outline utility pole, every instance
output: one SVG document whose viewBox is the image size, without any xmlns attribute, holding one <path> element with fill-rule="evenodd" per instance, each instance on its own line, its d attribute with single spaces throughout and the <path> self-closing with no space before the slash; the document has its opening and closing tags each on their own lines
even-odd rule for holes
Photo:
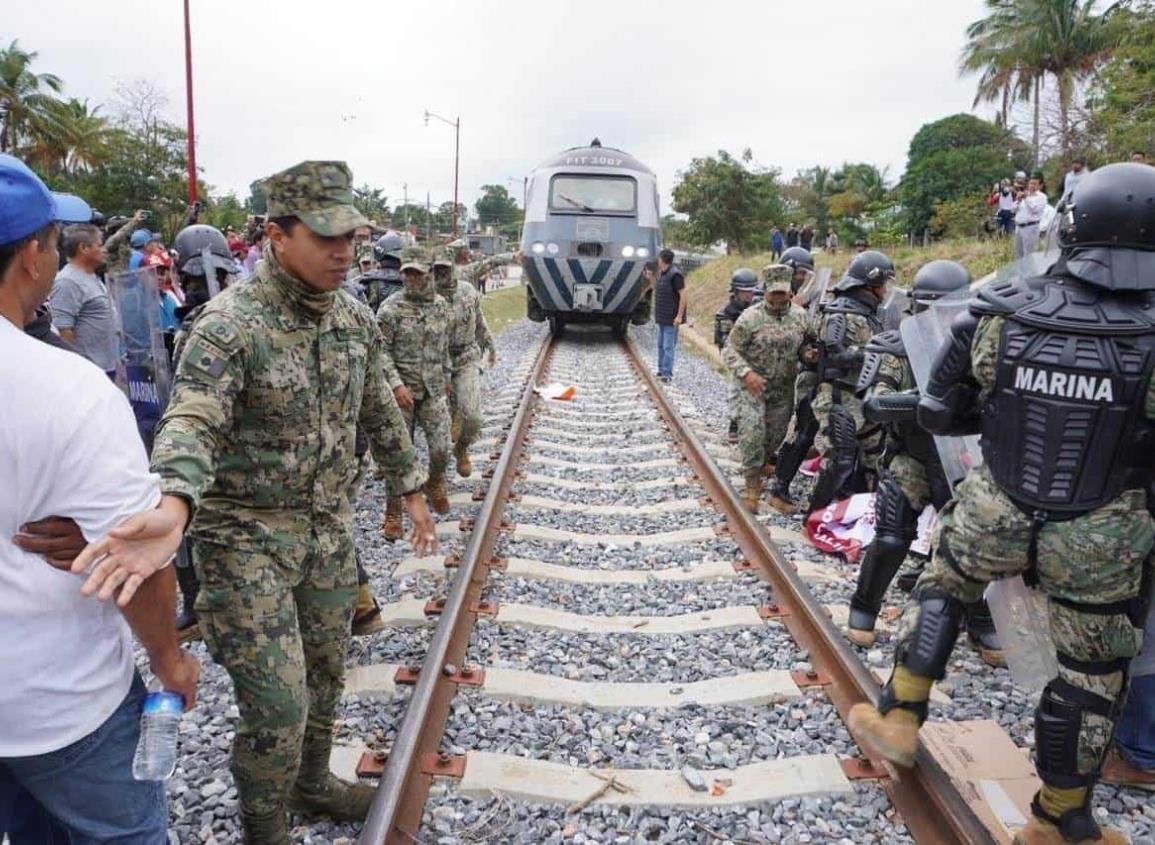
<svg viewBox="0 0 1155 845">
<path fill-rule="evenodd" d="M 432 225 L 431 208 L 430 195 L 427 191 L 426 206 L 427 236 L 427 242 L 432 242 Z"/>
<path fill-rule="evenodd" d="M 453 236 L 455 240 L 459 234 L 458 217 L 459 175 L 460 145 L 460 117 L 450 120 L 427 110 L 424 115 L 425 125 L 428 126 L 430 118 L 436 119 L 455 128 L 454 188 L 453 205 Z"/>
<path fill-rule="evenodd" d="M 403 183 L 404 199 L 404 223 L 406 232 L 408 235 L 408 229 L 410 220 L 409 213 L 409 207 L 407 189 L 407 183 Z"/>
<path fill-rule="evenodd" d="M 191 206 L 197 202 L 195 143 L 195 132 L 192 67 L 191 36 L 189 0 L 183 0 L 184 20 L 185 58 L 186 82 L 187 126 L 188 201 Z"/>
</svg>

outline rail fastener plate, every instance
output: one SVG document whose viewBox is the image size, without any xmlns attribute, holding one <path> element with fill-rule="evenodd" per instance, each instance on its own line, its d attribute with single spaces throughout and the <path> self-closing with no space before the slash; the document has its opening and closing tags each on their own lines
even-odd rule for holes
<svg viewBox="0 0 1155 845">
<path fill-rule="evenodd" d="M 367 751 L 361 755 L 356 767 L 355 771 L 358 778 L 376 778 L 380 777 L 384 769 L 385 763 L 388 758 L 388 752 L 381 750 L 376 751 Z"/>
<path fill-rule="evenodd" d="M 780 619 L 790 615 L 789 611 L 783 608 L 776 603 L 772 603 L 758 608 L 759 616 L 764 620 Z"/>
<path fill-rule="evenodd" d="M 424 616 L 437 616 L 441 614 L 445 607 L 447 601 L 443 598 L 442 598 L 428 600 L 424 606 Z"/>
<path fill-rule="evenodd" d="M 458 756 L 450 755 L 444 752 L 430 752 L 421 755 L 420 762 L 420 768 L 422 773 L 429 776 L 448 777 L 460 779 L 464 776 L 466 760 L 466 756 Z"/>
<path fill-rule="evenodd" d="M 468 609 L 479 616 L 496 617 L 498 610 L 498 604 L 491 601 L 472 602 Z"/>
<path fill-rule="evenodd" d="M 830 685 L 832 681 L 828 674 L 814 669 L 803 671 L 792 671 L 791 676 L 797 686 L 801 688 L 809 687 Z"/>
<path fill-rule="evenodd" d="M 471 666 L 464 666 L 459 668 L 454 667 L 451 672 L 443 672 L 442 674 L 445 679 L 453 683 L 463 686 L 473 686 L 478 687 L 483 686 L 485 677 L 485 671 L 483 668 Z"/>
<path fill-rule="evenodd" d="M 399 666 L 394 675 L 394 683 L 397 685 L 412 685 L 416 684 L 420 673 L 420 665 Z"/>
<path fill-rule="evenodd" d="M 839 762 L 848 780 L 884 779 L 889 775 L 882 766 L 876 765 L 867 757 L 862 756 L 858 757 L 841 758 Z"/>
<path fill-rule="evenodd" d="M 745 558 L 738 558 L 733 563 L 733 568 L 737 573 L 754 572 L 758 570 L 758 567 L 751 561 Z M 764 616 L 763 618 L 769 618 Z"/>
</svg>

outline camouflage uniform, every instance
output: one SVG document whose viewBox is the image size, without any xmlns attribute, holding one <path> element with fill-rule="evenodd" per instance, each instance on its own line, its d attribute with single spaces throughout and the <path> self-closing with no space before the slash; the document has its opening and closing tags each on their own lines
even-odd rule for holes
<svg viewBox="0 0 1155 845">
<path fill-rule="evenodd" d="M 106 253 L 106 266 L 109 272 L 118 272 L 127 268 L 132 249 L 129 242 L 132 233 L 140 226 L 135 220 L 131 218 L 104 242 Z"/>
<path fill-rule="evenodd" d="M 743 387 L 739 390 L 737 412 L 741 462 L 745 472 L 760 471 L 777 448 L 786 432 L 794 406 L 794 384 L 798 367 L 798 351 L 806 332 L 806 312 L 797 306 L 789 305 L 782 311 L 776 311 L 764 300 L 746 310 L 738 319 L 730 333 L 722 357 L 740 384 L 751 370 L 767 380 L 766 391 L 759 397 Z"/>
<path fill-rule="evenodd" d="M 449 320 L 449 352 L 451 363 L 451 382 L 450 409 L 455 437 L 454 447 L 457 452 L 466 451 L 476 440 L 482 426 L 481 411 L 481 355 L 495 351 L 493 339 L 481 308 L 481 298 L 476 289 L 467 281 L 450 276 L 446 282 L 438 282 L 438 291 L 448 304 Z"/>
<path fill-rule="evenodd" d="M 1030 567 L 1032 541 L 1035 547 L 1039 585 L 1049 598 L 1050 630 L 1058 653 L 1085 663 L 1130 658 L 1138 653 L 1142 640 L 1141 620 L 1132 620 L 1124 610 L 1112 613 L 1093 613 L 1068 606 L 1121 604 L 1138 596 L 1145 563 L 1155 544 L 1155 522 L 1148 511 L 1146 493 L 1140 489 L 1127 490 L 1105 506 L 1064 521 L 1046 521 L 1035 531 L 1032 519 L 1019 508 L 995 482 L 985 464 L 973 470 L 955 489 L 955 499 L 941 512 L 933 541 L 933 556 L 916 586 L 916 594 L 943 592 L 967 604 L 980 598 L 988 582 L 1022 573 Z M 972 344 L 972 372 L 982 391 L 977 404 L 981 405 L 994 386 L 1003 318 L 987 317 L 980 322 Z M 1088 710 L 1078 737 L 1078 766 L 1081 773 L 1095 771 L 1111 739 L 1112 721 Z M 1068 683 L 1114 701 L 1122 692 L 1124 673 L 1092 674 L 1076 671 L 1060 661 L 1059 676 Z M 908 640 L 919 616 L 922 605 L 911 602 L 903 615 L 899 633 L 900 644 Z M 1145 416 L 1155 421 L 1155 382 L 1147 386 Z"/>
<path fill-rule="evenodd" d="M 408 287 L 390 296 L 381 307 L 376 317 L 383 341 L 382 348 L 391 365 L 385 372 L 392 390 L 404 385 L 413 394 L 414 407 L 402 410 L 411 437 L 418 423 L 425 434 L 429 455 L 429 479 L 431 487 L 444 479 L 450 451 L 450 420 L 446 393 L 452 377 L 449 347 L 450 309 L 445 300 L 434 291 L 432 278 L 427 277 L 427 296 L 418 296 Z M 391 483 L 387 483 L 389 498 L 396 498 L 403 492 Z"/>
<path fill-rule="evenodd" d="M 513 263 L 517 257 L 515 253 L 502 253 L 471 263 L 460 265 L 456 268 L 457 278 L 469 282 L 475 289 L 479 289 L 479 280 L 492 269 L 498 266 Z"/>
<path fill-rule="evenodd" d="M 165 493 L 185 497 L 194 513 L 188 531 L 202 588 L 196 604 L 208 650 L 233 678 L 240 715 L 231 763 L 247 832 L 253 824 L 275 825 L 291 790 L 327 779 L 334 713 L 341 694 L 356 584 L 349 490 L 357 470 L 355 424 L 360 423 L 394 490 L 418 491 L 425 479 L 399 409 L 385 381 L 380 337 L 369 310 L 345 295 L 313 289 L 283 269 L 270 250 L 251 281 L 231 287 L 205 305 L 188 332 L 176 369 L 171 401 L 156 433 L 152 461 Z M 305 163 L 267 180 L 270 207 L 295 215 L 320 235 L 352 230 L 358 217 L 351 207 L 328 208 L 349 190 L 349 171 L 341 162 Z"/>
</svg>

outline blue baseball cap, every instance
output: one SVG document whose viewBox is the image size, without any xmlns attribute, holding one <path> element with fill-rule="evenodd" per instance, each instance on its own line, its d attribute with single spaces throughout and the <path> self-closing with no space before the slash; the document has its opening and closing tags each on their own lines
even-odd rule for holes
<svg viewBox="0 0 1155 845">
<path fill-rule="evenodd" d="M 92 209 L 85 201 L 74 195 L 50 192 L 41 179 L 19 159 L 7 154 L 0 154 L 0 245 L 14 243 L 39 231 L 51 222 L 86 223 L 92 219 Z"/>
<path fill-rule="evenodd" d="M 152 239 L 152 233 L 146 229 L 138 229 L 131 234 L 130 241 L 130 245 L 135 248 L 143 247 Z"/>
</svg>

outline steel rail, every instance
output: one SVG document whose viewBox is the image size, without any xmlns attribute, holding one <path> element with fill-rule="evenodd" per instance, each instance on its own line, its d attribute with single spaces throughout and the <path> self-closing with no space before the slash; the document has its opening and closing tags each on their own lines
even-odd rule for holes
<svg viewBox="0 0 1155 845">
<path fill-rule="evenodd" d="M 844 721 L 853 705 L 865 701 L 877 703 L 881 688 L 844 639 L 820 603 L 792 567 L 760 522 L 753 517 L 645 364 L 632 340 L 622 341 L 637 372 L 642 379 L 690 467 L 726 520 L 733 540 L 767 580 L 781 614 L 780 619 L 800 648 L 807 649 L 812 666 L 829 677 L 828 695 Z M 921 745 L 914 769 L 900 771 L 889 766 L 888 770 L 899 776 L 884 778 L 881 783 L 918 845 L 994 845 L 998 842 L 972 809 L 939 762 Z M 873 761 L 882 770 L 882 761 Z"/>
<path fill-rule="evenodd" d="M 554 346 L 554 337 L 546 335 L 530 373 L 475 522 L 471 537 L 463 554 L 407 708 L 389 754 L 364 827 L 358 839 L 359 845 L 411 845 L 416 839 L 433 776 L 421 772 L 421 757 L 427 753 L 436 751 L 443 735 L 456 685 L 443 674 L 448 665 L 461 666 L 477 614 L 476 607 L 499 534 L 502 516 L 522 453 L 536 398 L 533 388 L 541 381 Z"/>
</svg>

